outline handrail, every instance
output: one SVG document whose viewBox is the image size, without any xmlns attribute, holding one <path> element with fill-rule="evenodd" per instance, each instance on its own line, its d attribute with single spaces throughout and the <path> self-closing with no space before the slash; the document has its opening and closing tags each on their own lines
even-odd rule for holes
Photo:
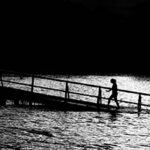
<svg viewBox="0 0 150 150">
<path fill-rule="evenodd" d="M 64 90 L 52 88 L 41 86 L 34 85 L 35 88 L 40 88 L 44 89 L 57 91 L 64 92 L 66 91 Z M 92 97 L 97 98 L 97 96 L 96 95 L 84 94 L 82 93 L 69 91 L 70 94 L 78 94 L 79 95 Z M 11 81 L 3 80 L 3 82 L 13 83 L 16 84 L 28 86 L 32 86 L 30 84 L 22 83 Z M 117 101 L 128 103 L 134 104 L 138 104 L 137 103 L 131 102 L 120 100 Z M 103 99 L 107 99 L 109 98 L 103 97 L 101 98 Z"/>
<path fill-rule="evenodd" d="M 31 84 L 23 83 L 12 81 L 10 81 L 2 79 L 2 82 L 4 82 L 16 84 L 28 86 L 31 86 Z"/>
<path fill-rule="evenodd" d="M 1 86 L 4 87 L 4 84 L 2 83 L 11 83 L 20 85 L 29 86 L 31 91 L 29 92 L 34 93 L 36 93 L 35 88 L 38 88 L 62 92 L 66 93 L 64 95 L 65 101 L 63 102 L 67 103 L 68 99 L 70 99 L 70 94 L 73 94 L 85 96 L 92 97 L 97 99 L 97 107 L 99 108 L 100 105 L 98 104 L 102 104 L 102 101 L 100 100 L 104 99 L 108 100 L 110 98 L 104 97 L 103 98 L 101 92 L 102 90 L 100 89 L 110 89 L 112 88 L 98 85 L 94 85 L 85 83 L 81 83 L 73 81 L 66 80 L 53 78 L 40 75 L 35 74 L 23 73 L 16 72 L 12 71 L 5 71 L 0 70 L 0 76 Z M 138 112 L 142 111 L 141 110 L 141 106 L 143 106 L 150 107 L 150 105 L 146 104 L 143 103 L 141 99 L 142 99 L 142 95 L 150 96 L 150 94 L 141 92 L 130 91 L 128 90 L 118 89 L 118 91 L 123 92 L 135 94 L 138 94 L 138 98 L 137 103 L 135 102 L 125 101 L 121 99 L 118 99 L 118 102 L 123 102 L 125 103 L 137 105 Z M 64 90 L 60 89 L 53 88 L 49 87 L 39 86 L 40 85 L 35 85 L 35 78 L 51 80 L 52 81 L 60 82 L 64 83 Z M 88 86 L 93 88 L 97 88 L 98 90 L 98 91 L 97 95 L 86 94 L 84 93 L 76 92 L 69 90 L 69 84 L 85 86 Z M 5 72 L 6 75 L 10 75 L 7 73 L 14 74 L 12 75 L 16 76 L 16 74 L 20 75 L 20 79 L 25 76 L 31 78 L 31 82 L 27 84 L 27 83 L 18 82 L 4 79 L 3 77 L 3 73 Z M 29 103 L 31 103 L 28 105 L 32 105 L 32 104 L 31 100 Z M 82 103 L 85 100 L 81 100 Z M 48 93 L 45 95 L 49 95 Z M 38 93 L 40 93 L 39 90 Z"/>
<path fill-rule="evenodd" d="M 38 76 L 40 75 L 36 75 L 34 76 L 42 79 L 48 79 L 54 81 L 63 82 L 67 82 L 71 84 L 76 84 L 81 85 L 94 87 L 99 88 L 100 87 L 104 89 L 112 89 L 109 87 L 101 86 L 84 83 L 81 83 L 73 81 L 64 80 L 60 79 L 56 79 L 48 77 Z M 128 90 L 118 89 L 118 91 L 130 93 L 135 94 L 140 94 L 150 96 L 150 94 L 141 92 L 130 91 Z"/>
<path fill-rule="evenodd" d="M 76 94 L 84 96 L 92 97 L 97 98 L 97 96 L 96 95 L 84 94 L 82 93 L 69 91 L 69 94 Z M 36 85 L 33 87 L 37 88 L 41 88 L 49 90 L 53 90 L 63 92 L 67 92 L 64 90 L 57 89 L 44 87 L 42 86 L 38 86 Z"/>
<path fill-rule="evenodd" d="M 52 88 L 41 86 L 34 85 L 35 88 L 40 88 L 50 90 L 60 91 L 61 92 L 65 92 L 65 90 L 58 89 Z M 98 98 L 97 97 L 96 95 L 84 94 L 82 93 L 69 91 L 69 93 L 74 94 L 76 94 L 86 96 Z M 12 83 L 21 85 L 30 86 L 32 85 L 30 84 L 23 83 L 11 81 L 3 80 L 3 82 Z"/>
<path fill-rule="evenodd" d="M 98 88 L 100 87 L 104 89 L 110 89 L 112 88 L 108 87 L 96 85 L 89 84 L 85 83 L 81 83 L 73 81 L 64 80 L 60 79 L 56 79 L 55 77 L 55 79 L 50 77 L 46 77 L 39 75 L 34 75 L 34 78 L 46 79 L 54 81 L 62 82 L 66 83 L 66 82 L 70 84 L 75 84 L 80 85 L 93 87 Z M 130 91 L 128 90 L 118 89 L 118 91 L 129 93 L 135 94 L 139 94 L 143 95 L 150 96 L 150 94 L 141 92 Z M 8 73 L 9 72 L 15 74 L 15 73 L 18 74 L 27 75 L 32 77 L 32 74 L 27 73 L 23 73 L 11 71 L 7 71 L 5 70 L 3 71 Z M 30 84 L 20 83 L 19 83 L 12 81 L 7 81 L 2 79 L 2 81 L 7 82 L 19 84 L 24 85 L 31 86 Z M 2 71 L 0 71 L 0 72 L 4 72 Z M 76 93 L 79 94 L 81 93 Z M 88 95 L 91 96 L 93 95 Z M 35 85 L 34 86 L 35 88 Z"/>
<path fill-rule="evenodd" d="M 64 90 L 58 89 L 46 87 L 34 85 L 35 88 L 40 88 L 44 89 L 57 91 L 64 92 L 66 91 Z"/>
<path fill-rule="evenodd" d="M 63 92 L 67 92 L 64 90 L 51 88 L 40 86 L 34 85 L 35 88 L 40 88 L 50 90 Z M 70 94 L 76 94 L 84 96 L 92 97 L 96 98 L 99 97 L 95 95 L 85 94 L 82 93 L 69 91 Z M 3 80 L 4 82 L 8 82 L 11 83 L 24 85 L 28 86 L 32 86 L 28 84 L 21 83 L 10 81 Z M 126 101 L 120 100 L 118 99 L 118 102 L 121 102 L 133 104 L 138 104 L 135 102 Z M 150 107 L 150 105 L 144 104 L 141 105 L 144 106 Z M 107 99 L 108 101 L 108 98 L 104 97 L 100 97 L 103 99 Z"/>
</svg>

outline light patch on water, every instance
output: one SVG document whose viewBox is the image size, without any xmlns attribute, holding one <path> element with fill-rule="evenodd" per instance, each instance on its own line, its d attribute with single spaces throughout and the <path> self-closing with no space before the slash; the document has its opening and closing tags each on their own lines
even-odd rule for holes
<svg viewBox="0 0 150 150">
<path fill-rule="evenodd" d="M 0 148 L 10 148 L 14 149 L 17 147 L 22 150 L 27 149 L 37 149 L 41 150 L 50 149 L 75 149 L 79 150 L 88 149 L 90 150 L 107 149 L 117 150 L 122 149 L 122 150 L 131 149 L 137 150 L 138 149 L 146 149 L 150 142 L 149 114 L 143 114 L 139 117 L 135 114 L 116 114 L 97 112 L 69 112 L 41 110 L 36 109 L 20 108 L 9 107 L 7 108 L 0 108 Z"/>
</svg>

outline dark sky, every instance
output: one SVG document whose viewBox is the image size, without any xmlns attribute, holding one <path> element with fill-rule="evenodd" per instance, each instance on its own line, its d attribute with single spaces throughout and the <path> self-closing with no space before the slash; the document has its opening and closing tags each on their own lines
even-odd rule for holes
<svg viewBox="0 0 150 150">
<path fill-rule="evenodd" d="M 51 2 L 47 3 L 36 1 L 37 2 L 27 3 L 22 2 L 20 3 L 8 3 L 3 5 L 2 16 L 2 33 L 1 64 L 1 68 L 9 68 L 13 69 L 16 68 L 22 70 L 42 70 L 52 73 L 75 73 L 79 74 L 94 73 L 111 73 L 113 72 L 118 73 L 122 72 L 129 73 L 149 74 L 149 52 L 148 54 L 149 46 L 149 9 L 150 5 L 148 1 L 141 1 L 141 3 L 122 1 L 113 1 L 109 0 L 105 1 L 90 0 L 86 1 L 83 0 L 79 1 L 71 1 Z"/>
</svg>

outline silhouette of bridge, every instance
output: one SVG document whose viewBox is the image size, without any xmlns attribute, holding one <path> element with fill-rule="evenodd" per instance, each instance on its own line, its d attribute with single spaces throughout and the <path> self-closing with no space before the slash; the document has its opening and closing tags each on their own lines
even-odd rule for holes
<svg viewBox="0 0 150 150">
<path fill-rule="evenodd" d="M 124 103 L 133 105 L 132 106 L 132 107 L 125 106 L 121 106 L 120 109 L 116 109 L 116 107 L 112 105 L 109 109 L 106 103 L 108 99 L 107 97 L 102 96 L 102 91 L 106 89 L 106 90 L 111 88 L 109 87 L 101 86 L 83 83 L 76 82 L 49 77 L 37 74 L 33 74 L 3 70 L 1 70 L 0 89 L 0 105 L 7 105 L 7 101 L 11 101 L 15 106 L 19 106 L 23 105 L 31 107 L 42 107 L 47 108 L 51 110 L 60 110 L 83 111 L 106 111 L 114 112 L 112 111 L 123 112 L 132 113 L 147 112 L 149 111 L 150 105 L 146 104 L 142 99 L 142 96 L 146 96 L 150 97 L 150 94 L 140 92 L 118 89 L 118 92 L 123 92 L 137 95 L 138 97 L 137 102 L 133 102 L 125 100 L 119 99 L 118 98 L 118 102 Z M 85 92 L 81 91 L 76 92 L 72 90 L 71 86 L 79 86 L 93 88 L 97 91 L 96 94 L 89 94 Z M 55 83 L 52 87 L 46 86 L 42 85 L 44 84 L 39 85 L 35 84 L 35 80 L 37 80 L 38 79 L 43 80 L 48 83 L 49 81 Z M 23 81 L 26 77 L 30 78 L 31 83 Z M 64 85 L 59 88 L 56 86 L 56 82 L 62 85 Z M 82 96 L 88 98 L 88 99 L 83 100 L 79 97 Z M 88 101 L 93 98 L 94 98 L 94 101 Z M 15 80 L 12 80 L 13 77 L 15 77 Z M 76 97 L 71 96 L 76 94 Z"/>
</svg>

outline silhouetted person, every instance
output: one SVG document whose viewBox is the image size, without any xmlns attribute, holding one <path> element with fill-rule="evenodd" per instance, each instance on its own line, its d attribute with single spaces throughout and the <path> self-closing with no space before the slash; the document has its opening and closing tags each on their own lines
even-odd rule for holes
<svg viewBox="0 0 150 150">
<path fill-rule="evenodd" d="M 112 84 L 113 84 L 111 89 L 107 91 L 111 91 L 112 89 L 112 93 L 108 100 L 108 107 L 112 98 L 113 100 L 113 97 L 116 103 L 118 108 L 120 107 L 118 102 L 117 99 L 118 92 L 116 91 L 118 91 L 116 81 L 115 79 L 112 79 L 110 80 Z"/>
</svg>

